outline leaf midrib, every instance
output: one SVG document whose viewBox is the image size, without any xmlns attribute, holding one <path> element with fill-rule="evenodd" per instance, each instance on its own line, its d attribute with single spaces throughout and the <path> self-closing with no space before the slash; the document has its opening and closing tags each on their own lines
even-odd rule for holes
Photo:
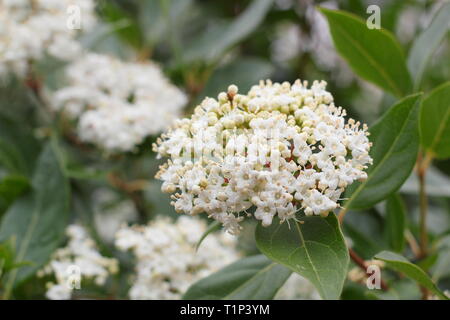
<svg viewBox="0 0 450 320">
<path fill-rule="evenodd" d="M 398 261 L 394 260 L 390 260 L 379 258 L 379 260 L 381 260 L 385 262 L 389 265 L 389 264 L 394 268 L 395 265 L 400 265 L 404 267 L 419 273 L 423 278 L 425 283 L 430 287 L 429 289 L 434 291 L 434 293 L 444 300 L 449 300 L 449 298 L 444 294 L 441 291 L 431 280 L 428 276 L 422 269 L 415 265 L 409 262 Z"/>
<path fill-rule="evenodd" d="M 315 275 L 319 285 L 320 285 L 321 289 L 324 290 L 324 288 L 319 276 L 317 269 L 316 269 L 314 264 L 309 253 L 309 251 L 307 247 L 304 239 L 303 234 L 300 227 L 298 222 L 295 222 L 296 227 L 300 237 L 302 244 L 303 242 L 303 247 L 304 247 L 308 262 L 309 262 Z"/>
</svg>

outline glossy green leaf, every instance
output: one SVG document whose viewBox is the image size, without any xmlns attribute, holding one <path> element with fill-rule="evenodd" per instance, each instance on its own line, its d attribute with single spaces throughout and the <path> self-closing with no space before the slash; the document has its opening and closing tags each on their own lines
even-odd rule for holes
<svg viewBox="0 0 450 320">
<path fill-rule="evenodd" d="M 369 29 L 366 25 L 365 21 L 351 14 L 342 11 L 320 8 L 320 10 L 326 17 L 328 21 L 332 37 L 336 48 L 339 53 L 349 64 L 353 71 L 361 77 L 377 85 L 383 89 L 392 93 L 398 97 L 401 97 L 409 93 L 411 89 L 411 81 L 402 49 L 397 41 L 391 33 L 383 29 Z"/>
<path fill-rule="evenodd" d="M 447 3 L 440 8 L 433 20 L 426 30 L 425 30 L 417 37 L 412 46 L 408 58 L 408 67 L 414 81 L 414 87 L 419 89 L 425 69 L 433 54 L 448 33 L 450 25 L 450 3 Z"/>
<path fill-rule="evenodd" d="M 450 82 L 447 82 L 430 92 L 423 100 L 420 115 L 420 125 L 421 141 L 426 151 L 431 153 L 435 157 L 440 159 L 449 158 L 450 156 Z"/>
<path fill-rule="evenodd" d="M 32 181 L 32 191 L 14 202 L 5 214 L 0 227 L 0 242 L 12 237 L 16 239 L 16 261 L 30 261 L 32 265 L 12 271 L 8 279 L 8 285 L 9 289 L 35 272 L 48 260 L 52 252 L 57 248 L 64 233 L 68 218 L 69 204 L 68 182 L 64 176 L 57 152 L 57 147 L 54 141 L 46 146 L 39 157 Z"/>
<path fill-rule="evenodd" d="M 244 258 L 201 280 L 191 286 L 186 293 L 183 298 L 191 300 L 223 299 L 244 300 L 252 300 L 256 299 L 261 300 L 272 299 L 291 274 L 290 270 L 278 264 L 273 262 L 263 255 L 258 255 Z"/>
<path fill-rule="evenodd" d="M 214 62 L 227 50 L 247 37 L 261 24 L 272 5 L 273 0 L 254 0 L 238 17 L 231 22 L 221 23 L 217 23 L 200 35 L 197 41 L 193 41 L 191 45 L 185 50 L 183 58 L 185 62 L 199 61 L 210 62 Z"/>
<path fill-rule="evenodd" d="M 382 251 L 374 257 L 377 259 L 385 262 L 387 267 L 402 273 L 408 277 L 414 280 L 435 294 L 440 298 L 444 300 L 449 300 L 432 281 L 428 275 L 420 268 L 410 262 L 404 257 L 395 253 L 387 251 Z"/>
<path fill-rule="evenodd" d="M 326 219 L 318 216 L 301 217 L 296 221 L 291 221 L 280 224 L 280 220 L 276 218 L 269 227 L 264 227 L 259 223 L 255 233 L 257 245 L 261 252 L 274 261 L 285 266 L 309 280 L 313 284 L 324 299 L 338 299 L 341 293 L 346 276 L 349 260 L 348 251 L 335 214 L 330 214 Z"/>
<path fill-rule="evenodd" d="M 393 194 L 386 200 L 386 213 L 385 232 L 387 240 L 391 249 L 396 252 L 400 253 L 404 250 L 405 238 L 404 234 L 406 225 L 406 209 L 402 199 L 398 194 Z"/>
<path fill-rule="evenodd" d="M 362 209 L 371 207 L 399 189 L 400 187 L 410 174 L 415 164 L 419 145 L 418 119 L 419 103 L 420 94 L 415 94 L 404 98 L 395 105 L 375 124 L 369 130 L 371 134 L 369 138 L 373 145 L 369 153 L 373 159 L 373 163 L 368 170 L 368 177 L 363 183 L 354 183 L 346 190 L 346 198 L 350 199 L 343 205 L 347 208 L 354 209 Z"/>
</svg>

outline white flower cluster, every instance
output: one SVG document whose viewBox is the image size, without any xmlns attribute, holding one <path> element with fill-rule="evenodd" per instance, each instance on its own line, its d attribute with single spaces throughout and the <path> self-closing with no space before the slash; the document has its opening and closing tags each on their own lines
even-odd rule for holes
<svg viewBox="0 0 450 320">
<path fill-rule="evenodd" d="M 234 248 L 235 238 L 225 233 L 217 234 L 210 234 L 202 243 L 197 252 L 195 247 L 201 236 L 206 230 L 206 223 L 199 219 L 183 216 L 175 222 L 167 218 L 158 218 L 145 226 L 123 227 L 116 235 L 116 246 L 122 250 L 132 250 L 136 258 L 136 276 L 129 293 L 130 299 L 179 299 L 191 284 L 211 274 L 226 265 L 236 260 L 239 256 Z"/>
<path fill-rule="evenodd" d="M 50 263 L 38 272 L 38 276 L 42 276 L 54 274 L 57 283 L 48 282 L 48 289 L 46 293 L 47 298 L 53 300 L 66 300 L 71 298 L 72 292 L 78 284 L 73 282 L 78 281 L 77 277 L 80 276 L 80 280 L 85 278 L 93 280 L 96 285 L 103 285 L 109 275 L 117 272 L 118 268 L 118 262 L 113 258 L 108 258 L 103 256 L 99 253 L 95 243 L 89 236 L 87 232 L 82 226 L 73 224 L 69 226 L 66 231 L 69 240 L 66 247 L 58 249 L 53 255 Z M 83 283 L 79 283 L 80 288 Z"/>
<path fill-rule="evenodd" d="M 78 133 L 82 141 L 93 143 L 108 151 L 130 151 L 148 135 L 157 134 L 167 127 L 180 113 L 187 100 L 185 94 L 168 82 L 157 65 L 150 63 L 128 63 L 109 56 L 92 53 L 88 53 L 70 65 L 67 69 L 68 86 L 56 91 L 52 97 L 52 104 L 55 109 L 60 109 L 73 118 L 78 118 Z"/>
<path fill-rule="evenodd" d="M 95 2 L 91 0 L 1 0 L 0 5 L 0 77 L 14 72 L 19 76 L 25 76 L 28 69 L 28 64 L 32 61 L 41 59 L 46 53 L 62 60 L 71 60 L 81 52 L 81 45 L 75 38 L 81 32 L 90 29 L 96 23 L 95 10 Z M 72 27 L 70 19 L 75 19 Z M 70 8 L 74 9 L 72 18 Z M 79 26 L 75 20 L 79 18 Z"/>
<path fill-rule="evenodd" d="M 307 83 L 297 80 L 294 84 L 263 82 L 251 88 L 247 95 L 237 94 L 237 87 L 233 85 L 225 92 L 219 93 L 218 100 L 207 98 L 197 107 L 191 118 L 179 120 L 167 134 L 163 134 L 154 146 L 159 155 L 171 158 L 161 167 L 156 177 L 163 180 L 162 191 L 171 193 L 179 191 L 172 196 L 176 211 L 193 215 L 203 212 L 222 223 L 229 232 L 234 234 L 239 232 L 239 222 L 244 218 L 240 213 L 250 214 L 247 210 L 255 206 L 254 216 L 265 226 L 269 226 L 276 215 L 283 221 L 294 217 L 296 212 L 302 209 L 306 215 L 326 215 L 338 206 L 338 201 L 345 188 L 354 181 L 367 179 L 367 175 L 364 171 L 372 161 L 369 155 L 370 144 L 368 137 L 367 127 L 351 119 L 345 122 L 345 110 L 334 105 L 332 95 L 325 90 L 326 82 L 315 81 L 309 89 Z"/>
</svg>

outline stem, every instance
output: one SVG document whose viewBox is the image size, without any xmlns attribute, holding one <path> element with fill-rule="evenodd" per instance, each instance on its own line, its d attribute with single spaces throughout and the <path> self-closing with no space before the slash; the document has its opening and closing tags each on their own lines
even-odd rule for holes
<svg viewBox="0 0 450 320">
<path fill-rule="evenodd" d="M 367 262 L 356 253 L 353 249 L 349 248 L 349 253 L 350 257 L 355 264 L 363 270 L 364 270 L 365 274 L 367 271 Z M 387 291 L 389 288 L 387 284 L 381 279 L 380 280 L 380 285 L 382 290 Z"/>
<path fill-rule="evenodd" d="M 428 208 L 428 204 L 426 190 L 426 171 L 433 157 L 427 152 L 424 159 L 421 153 L 418 159 L 418 165 L 417 174 L 419 181 L 419 194 L 420 216 L 419 224 L 420 234 L 420 257 L 423 258 L 427 255 L 428 247 L 427 221 Z"/>
<path fill-rule="evenodd" d="M 420 247 L 410 230 L 405 230 L 405 238 L 409 245 L 415 257 L 418 259 L 420 258 L 421 252 Z"/>
<path fill-rule="evenodd" d="M 420 257 L 425 257 L 427 253 L 428 240 L 427 231 L 427 225 L 426 221 L 427 215 L 427 206 L 428 208 L 425 186 L 425 176 L 421 174 L 419 176 L 419 187 L 420 209 Z"/>
</svg>

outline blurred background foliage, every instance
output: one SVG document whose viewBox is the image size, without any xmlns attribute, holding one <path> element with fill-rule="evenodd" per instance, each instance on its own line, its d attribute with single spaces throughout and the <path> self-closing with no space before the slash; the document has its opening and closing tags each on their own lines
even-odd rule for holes
<svg viewBox="0 0 450 320">
<path fill-rule="evenodd" d="M 337 54 L 331 41 L 326 20 L 314 7 L 321 6 L 341 9 L 366 19 L 368 4 L 378 4 L 381 9 L 381 26 L 396 35 L 406 54 L 416 37 L 427 27 L 436 11 L 438 1 L 412 0 L 375 1 L 353 0 L 330 1 L 258 0 L 249 1 L 233 0 L 98 0 L 98 13 L 102 22 L 95 30 L 79 39 L 88 50 L 112 54 L 128 61 L 155 60 L 172 81 L 189 95 L 189 102 L 185 110 L 186 115 L 206 96 L 214 97 L 233 83 L 244 93 L 261 79 L 292 82 L 298 78 L 312 82 L 315 78 L 325 80 L 337 103 L 347 109 L 350 116 L 371 125 L 393 101 L 376 87 L 357 77 Z M 41 149 L 54 148 L 60 168 L 49 171 L 62 170 L 65 182 L 70 186 L 67 215 L 62 211 L 58 221 L 39 221 L 41 227 L 48 224 L 59 230 L 48 247 L 53 249 L 63 244 L 63 229 L 71 221 L 80 221 L 87 226 L 100 245 L 102 253 L 120 258 L 122 271 L 107 283 L 106 288 L 86 287 L 79 293 L 82 298 L 94 297 L 126 298 L 128 277 L 133 268 L 131 256 L 114 251 L 111 234 L 121 223 L 145 223 L 157 215 L 177 216 L 170 204 L 169 196 L 160 192 L 160 183 L 153 178 L 160 162 L 150 148 L 155 137 L 149 138 L 133 153 L 106 155 L 92 146 L 80 143 L 75 137 L 70 124 L 49 114 L 34 93 L 32 85 L 11 79 L 1 84 L 0 93 L 0 218 L 13 202 L 28 194 L 35 180 Z M 436 253 L 420 263 L 431 271 L 432 277 L 443 290 L 450 288 L 450 160 L 436 161 L 427 178 L 427 187 L 430 198 L 429 233 Z M 354 250 L 367 260 L 383 249 L 394 250 L 386 222 L 390 200 L 369 210 L 349 213 L 343 230 Z M 422 88 L 426 91 L 450 79 L 450 38 L 449 33 L 437 49 L 423 78 Z M 407 230 L 413 235 L 418 234 L 418 184 L 414 173 L 401 188 L 400 195 L 404 199 Z M 1 239 L 0 251 L 1 289 L 8 286 L 6 273 L 16 267 L 34 262 L 15 258 L 14 239 Z M 60 88 L 63 63 L 49 58 L 34 65 L 35 72 L 47 88 Z M 24 275 L 20 283 L 14 284 L 14 298 L 43 298 L 46 280 L 38 278 L 31 272 Z M 396 295 L 389 298 L 418 298 L 421 293 L 413 282 L 405 279 L 396 283 Z M 342 295 L 344 299 L 365 298 L 387 298 L 381 295 L 367 294 L 365 286 L 348 282 Z M 254 243 L 252 221 L 247 223 L 238 245 L 249 254 L 258 252 Z M 46 259 L 50 251 L 39 245 L 37 249 Z M 54 189 L 53 203 L 65 201 Z M 50 147 L 45 143 L 52 136 Z"/>
</svg>

